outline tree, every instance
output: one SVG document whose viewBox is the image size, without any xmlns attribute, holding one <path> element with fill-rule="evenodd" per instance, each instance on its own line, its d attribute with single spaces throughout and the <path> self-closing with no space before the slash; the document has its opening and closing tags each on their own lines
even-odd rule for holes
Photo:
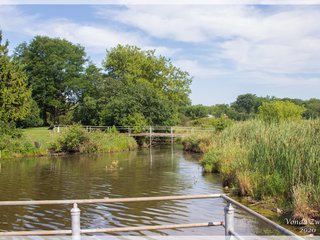
<svg viewBox="0 0 320 240">
<path fill-rule="evenodd" d="M 179 120 L 179 115 L 190 102 L 189 96 L 191 79 L 188 73 L 181 70 L 173 65 L 170 60 L 162 56 L 156 56 L 154 50 L 144 51 L 134 46 L 123 46 L 119 45 L 108 52 L 103 64 L 107 74 L 103 95 L 99 101 L 99 105 L 104 106 L 101 112 L 101 123 L 108 125 L 117 125 L 122 123 L 122 119 L 132 120 L 132 115 L 136 119 L 138 119 L 149 124 L 158 125 L 168 125 L 177 124 Z M 139 118 L 135 114 L 141 114 L 143 118 L 139 115 Z"/>
<path fill-rule="evenodd" d="M 261 102 L 259 98 L 254 94 L 243 94 L 238 96 L 236 102 L 234 102 L 233 106 L 237 112 L 243 112 L 247 114 L 256 113 L 258 112 L 258 109 L 261 104 Z"/>
<path fill-rule="evenodd" d="M 165 96 L 160 93 L 148 82 L 130 83 L 125 83 L 115 79 L 109 78 L 103 91 L 104 95 L 99 100 L 99 105 L 103 108 L 100 114 L 101 120 L 101 124 L 106 125 L 123 125 L 123 119 L 127 119 L 129 115 L 137 114 L 141 114 L 148 125 L 175 125 L 178 121 L 178 116 L 177 106 Z"/>
<path fill-rule="evenodd" d="M 30 112 L 22 121 L 18 121 L 17 123 L 17 127 L 38 127 L 43 125 L 43 121 L 40 117 L 40 110 L 36 102 L 32 99 L 31 101 L 30 108 Z"/>
<path fill-rule="evenodd" d="M 305 102 L 305 106 L 307 110 L 303 113 L 304 118 L 308 119 L 312 119 L 319 118 L 320 116 L 320 100 L 318 99 L 312 98 L 306 101 Z"/>
<path fill-rule="evenodd" d="M 200 104 L 196 105 L 193 105 L 186 108 L 186 116 L 188 117 L 192 120 L 201 118 L 209 116 L 208 115 L 208 107 L 204 106 Z"/>
<path fill-rule="evenodd" d="M 2 33 L 0 30 L 0 121 L 9 122 L 13 122 L 24 119 L 28 114 L 30 110 L 30 106 L 31 94 L 27 87 L 27 77 L 21 65 L 16 61 L 8 56 L 8 40 L 2 45 Z"/>
<path fill-rule="evenodd" d="M 302 118 L 302 115 L 305 110 L 305 108 L 301 106 L 295 104 L 289 101 L 280 101 L 276 100 L 278 101 L 265 102 L 260 106 L 259 111 L 259 117 L 263 120 L 267 122 L 271 122 L 273 121 L 278 122 L 286 120 L 297 120 Z"/>
<path fill-rule="evenodd" d="M 50 122 L 57 123 L 58 117 L 65 114 L 76 105 L 83 92 L 83 87 L 85 84 L 85 78 L 83 78 L 84 66 L 87 60 L 84 48 L 78 45 L 75 45 L 66 40 L 41 36 L 35 36 L 29 44 L 24 43 L 16 47 L 15 58 L 25 65 L 25 69 L 28 75 L 28 83 L 32 90 L 32 96 L 40 108 L 42 118 L 47 125 Z"/>
<path fill-rule="evenodd" d="M 151 83 L 153 87 L 169 98 L 174 104 L 181 107 L 181 108 L 190 104 L 189 94 L 191 93 L 190 86 L 192 79 L 187 72 L 181 70 L 173 65 L 170 60 L 162 56 L 157 57 L 154 50 L 150 50 L 144 51 L 135 46 L 126 46 L 118 45 L 117 47 L 113 48 L 109 51 L 107 51 L 107 55 L 103 65 L 108 74 L 108 76 L 116 80 L 125 81 L 136 83 L 143 81 Z"/>
<path fill-rule="evenodd" d="M 105 79 L 100 69 L 90 62 L 88 66 L 85 70 L 83 77 L 84 79 L 82 88 L 83 90 L 82 94 L 78 101 L 77 105 L 73 112 L 73 121 L 76 122 L 87 125 L 98 125 L 100 121 L 99 115 L 100 111 L 104 108 L 99 103 L 99 99 L 104 95 Z"/>
</svg>

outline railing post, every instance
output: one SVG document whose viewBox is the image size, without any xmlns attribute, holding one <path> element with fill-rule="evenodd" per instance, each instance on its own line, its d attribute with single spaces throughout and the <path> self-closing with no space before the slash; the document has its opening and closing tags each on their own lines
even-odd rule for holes
<svg viewBox="0 0 320 240">
<path fill-rule="evenodd" d="M 57 129 L 57 133 L 60 133 L 60 126 L 58 125 Z"/>
<path fill-rule="evenodd" d="M 227 203 L 227 205 L 224 210 L 225 218 L 225 235 L 227 236 L 231 236 L 230 232 L 228 231 L 234 231 L 234 209 L 231 203 Z"/>
<path fill-rule="evenodd" d="M 149 139 L 150 137 L 149 142 L 151 143 L 149 143 L 151 148 L 152 144 L 152 126 L 150 126 L 149 131 Z"/>
<path fill-rule="evenodd" d="M 78 208 L 77 203 L 74 203 L 73 208 L 71 210 L 71 215 L 72 233 L 72 240 L 80 240 L 81 236 L 80 235 L 80 211 L 82 211 Z"/>
</svg>

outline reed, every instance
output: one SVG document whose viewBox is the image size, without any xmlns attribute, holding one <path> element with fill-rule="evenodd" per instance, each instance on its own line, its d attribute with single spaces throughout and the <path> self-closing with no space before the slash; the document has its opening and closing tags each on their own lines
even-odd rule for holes
<svg viewBox="0 0 320 240">
<path fill-rule="evenodd" d="M 274 123 L 267 123 L 257 120 L 250 120 L 252 121 L 241 122 L 231 126 L 211 137 L 210 149 L 205 154 L 201 163 L 205 171 L 218 172 L 222 175 L 224 181 L 224 185 L 234 186 L 241 195 L 249 195 L 257 199 L 261 199 L 274 198 L 279 204 L 284 202 L 286 206 L 294 209 L 295 215 L 303 217 L 310 216 L 319 215 L 320 207 L 320 120 L 309 120 Z M 303 215 L 299 213 L 305 208 Z M 192 142 L 197 143 L 196 138 Z M 308 203 L 308 208 L 304 207 Z"/>
</svg>

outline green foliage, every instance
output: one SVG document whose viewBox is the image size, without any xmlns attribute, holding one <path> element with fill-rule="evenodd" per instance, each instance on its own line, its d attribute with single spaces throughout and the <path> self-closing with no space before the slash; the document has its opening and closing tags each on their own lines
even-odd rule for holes
<svg viewBox="0 0 320 240">
<path fill-rule="evenodd" d="M 193 134 L 188 136 L 185 138 L 183 138 L 182 145 L 183 143 L 184 150 L 189 151 L 200 153 L 204 153 L 206 152 L 213 146 L 214 142 L 214 134 L 210 133 L 196 133 L 198 134 Z"/>
<path fill-rule="evenodd" d="M 204 106 L 200 104 L 198 105 L 193 105 L 186 108 L 186 116 L 190 118 L 192 120 L 207 117 L 208 115 L 208 107 Z"/>
<path fill-rule="evenodd" d="M 123 46 L 119 45 L 115 48 L 112 48 L 107 54 L 104 65 L 108 77 L 104 86 L 103 94 L 98 102 L 104 107 L 100 114 L 102 124 L 111 125 L 120 125 L 122 120 L 135 113 L 141 114 L 149 124 L 156 125 L 175 125 L 179 120 L 179 112 L 190 103 L 189 96 L 191 79 L 187 73 L 172 65 L 171 61 L 162 56 L 156 56 L 154 51 L 145 51 L 133 46 Z"/>
<path fill-rule="evenodd" d="M 114 128 L 106 133 L 100 131 L 88 133 L 82 126 L 78 125 L 73 125 L 62 132 L 60 136 L 52 142 L 50 147 L 52 151 L 57 152 L 67 152 L 71 153 L 78 152 L 84 153 L 103 152 L 110 152 L 127 150 L 136 149 L 137 145 L 134 139 L 118 133 L 115 128 Z"/>
<path fill-rule="evenodd" d="M 302 118 L 302 115 L 305 110 L 305 108 L 288 101 L 273 101 L 269 102 L 264 102 L 259 108 L 259 116 L 263 121 L 268 122 L 273 122 L 271 121 L 280 122 L 286 120 L 298 120 Z"/>
<path fill-rule="evenodd" d="M 36 127 L 41 126 L 43 125 L 43 121 L 40 117 L 40 110 L 36 102 L 32 99 L 31 102 L 30 113 L 26 116 L 24 120 L 20 121 L 17 122 L 17 126 L 20 127 L 25 127 L 23 128 L 30 127 Z"/>
<path fill-rule="evenodd" d="M 261 102 L 259 98 L 254 94 L 241 94 L 243 95 L 239 95 L 233 105 L 235 109 L 239 112 L 243 112 L 247 114 L 254 113 L 256 113 L 257 112 L 259 107 L 261 104 Z"/>
<path fill-rule="evenodd" d="M 33 144 L 23 136 L 22 132 L 20 129 L 16 129 L 14 124 L 12 123 L 8 123 L 0 122 L 0 158 L 7 157 L 11 157 L 29 154 L 34 154 L 35 152 L 35 148 Z"/>
<path fill-rule="evenodd" d="M 267 123 L 257 120 L 253 120 L 234 124 L 211 138 L 210 146 L 201 163 L 205 171 L 214 171 L 220 173 L 224 181 L 224 185 L 235 186 L 241 195 L 250 195 L 258 199 L 263 199 L 274 198 L 278 204 L 283 204 L 285 201 L 287 206 L 294 203 L 295 211 L 301 211 L 301 206 L 307 201 L 308 204 L 304 214 L 312 217 L 315 212 L 320 210 L 318 202 L 319 198 L 320 190 L 319 186 L 320 180 L 319 174 L 320 170 L 319 160 L 320 156 L 320 124 L 319 120 L 315 121 L 308 120 L 285 122 L 275 122 Z M 312 186 L 307 189 L 308 200 L 303 200 L 296 190 L 297 186 Z M 186 144 L 199 144 L 202 137 L 196 137 Z M 192 147 L 196 149 L 197 145 Z"/>
<path fill-rule="evenodd" d="M 108 128 L 106 132 L 110 134 L 115 134 L 119 133 L 116 127 L 114 125 L 110 128 Z"/>
<path fill-rule="evenodd" d="M 24 64 L 28 77 L 28 82 L 32 89 L 32 97 L 37 103 L 41 110 L 41 116 L 46 124 L 50 122 L 54 124 L 58 123 L 58 117 L 63 115 L 75 106 L 82 94 L 86 78 L 83 77 L 84 65 L 86 61 L 84 48 L 78 45 L 74 45 L 66 40 L 41 36 L 36 36 L 29 44 L 23 43 L 16 48 L 15 59 Z M 51 119 L 49 119 L 48 114 L 50 115 Z"/>
<path fill-rule="evenodd" d="M 99 123 L 99 110 L 97 101 L 94 97 L 86 96 L 88 97 L 84 97 L 84 98 L 80 104 L 75 110 L 73 114 L 73 120 L 74 122 L 78 122 L 84 125 L 98 125 Z"/>
<path fill-rule="evenodd" d="M 320 100 L 318 99 L 313 98 L 306 101 L 305 102 L 305 106 L 306 110 L 303 114 L 303 117 L 307 119 L 315 119 L 320 117 Z"/>
<path fill-rule="evenodd" d="M 121 126 L 133 126 L 132 132 L 135 133 L 136 133 L 140 132 L 144 130 L 143 127 L 147 126 L 148 124 L 146 120 L 142 114 L 138 113 L 133 113 L 135 114 L 128 115 L 127 117 L 123 118 L 121 122 Z"/>
<path fill-rule="evenodd" d="M 218 118 L 202 118 L 191 121 L 187 124 L 195 127 L 214 128 L 215 128 L 216 131 L 221 131 L 231 125 L 232 125 L 233 121 L 232 120 L 227 118 L 227 117 L 222 116 Z"/>
<path fill-rule="evenodd" d="M 86 143 L 87 141 L 88 143 L 89 138 L 88 134 L 85 129 L 81 128 L 83 127 L 79 125 L 74 125 L 70 127 L 69 127 L 64 131 L 61 134 L 54 144 L 51 146 L 52 150 L 58 151 L 71 152 L 69 153 L 75 152 L 79 152 L 80 150 L 81 145 Z"/>
<path fill-rule="evenodd" d="M 26 75 L 22 68 L 21 64 L 16 61 L 12 59 L 8 56 L 8 41 L 3 46 L 2 41 L 2 34 L 0 30 L 0 121 L 6 121 L 6 122 L 22 120 L 28 115 L 30 111 L 30 107 L 31 93 L 27 88 Z"/>
</svg>

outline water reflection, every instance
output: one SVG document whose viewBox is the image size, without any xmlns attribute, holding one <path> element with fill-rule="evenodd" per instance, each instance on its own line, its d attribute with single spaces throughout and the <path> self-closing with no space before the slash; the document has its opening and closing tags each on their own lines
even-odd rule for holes
<svg viewBox="0 0 320 240">
<path fill-rule="evenodd" d="M 179 146 L 168 145 L 168 146 L 140 151 L 93 155 L 80 155 L 52 158 L 33 158 L 8 160 L 1 162 L 0 183 L 0 200 L 57 199 L 72 199 L 153 196 L 184 195 L 209 194 L 222 192 L 220 179 L 214 175 L 203 175 L 201 168 L 198 163 L 199 155 L 184 153 Z M 223 220 L 223 210 L 225 203 L 220 199 L 203 199 L 199 200 L 145 202 L 135 203 L 93 204 L 80 204 L 81 214 L 81 228 L 96 228 L 153 225 L 160 225 L 218 221 Z M 0 230 L 10 231 L 17 230 L 31 230 L 70 229 L 70 205 L 49 206 L 0 207 Z M 127 233 L 120 235 L 135 235 L 154 234 L 167 235 L 221 235 L 225 230 L 221 227 L 204 228 Z M 238 214 L 236 220 L 237 226 L 241 226 L 240 232 L 249 234 L 255 231 L 255 222 L 242 215 Z"/>
</svg>

